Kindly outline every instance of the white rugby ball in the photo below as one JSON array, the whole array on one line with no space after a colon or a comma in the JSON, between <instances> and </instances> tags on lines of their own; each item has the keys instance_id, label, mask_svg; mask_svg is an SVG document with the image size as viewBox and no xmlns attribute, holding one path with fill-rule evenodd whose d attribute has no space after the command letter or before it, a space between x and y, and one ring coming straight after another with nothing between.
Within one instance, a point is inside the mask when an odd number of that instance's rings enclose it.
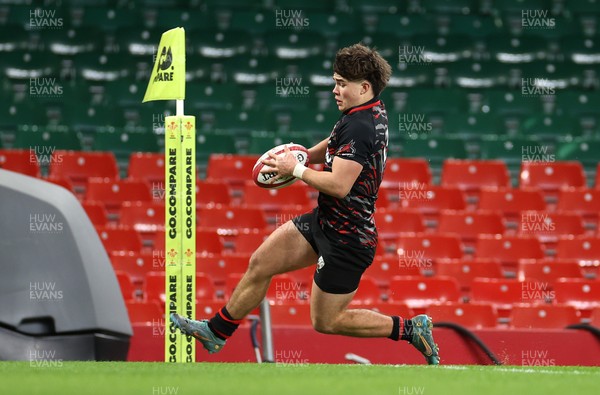
<instances>
[{"instance_id":1,"label":"white rugby ball","mask_svg":"<svg viewBox=\"0 0 600 395\"><path fill-rule=\"evenodd\" d=\"M265 166L262 161L270 158L269 152L273 152L277 156L284 154L285 150L285 146L287 146L292 154L296 156L298 162L306 166L309 164L309 159L308 150L303 146L298 144L290 143L277 146L266 152L258 159L253 168L252 177L256 185L262 188L272 189L276 189L288 186L294 183L297 179L292 176L285 177L276 181L274 181L277 175L276 172L268 173L259 173Z\"/></svg>"}]
</instances>

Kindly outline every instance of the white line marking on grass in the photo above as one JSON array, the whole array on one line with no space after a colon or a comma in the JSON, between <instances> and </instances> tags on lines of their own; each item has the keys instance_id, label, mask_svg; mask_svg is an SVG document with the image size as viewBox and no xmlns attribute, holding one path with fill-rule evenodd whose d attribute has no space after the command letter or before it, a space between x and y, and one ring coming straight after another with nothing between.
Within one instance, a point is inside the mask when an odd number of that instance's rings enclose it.
<instances>
[{"instance_id":1,"label":"white line marking on grass","mask_svg":"<svg viewBox=\"0 0 600 395\"><path fill-rule=\"evenodd\" d=\"M515 373L524 373L528 374L535 373L547 374L568 375L599 375L600 372L590 371L581 371L575 370L571 371L553 370L540 370L532 369L510 368L496 367L491 370L502 372Z\"/></svg>"}]
</instances>

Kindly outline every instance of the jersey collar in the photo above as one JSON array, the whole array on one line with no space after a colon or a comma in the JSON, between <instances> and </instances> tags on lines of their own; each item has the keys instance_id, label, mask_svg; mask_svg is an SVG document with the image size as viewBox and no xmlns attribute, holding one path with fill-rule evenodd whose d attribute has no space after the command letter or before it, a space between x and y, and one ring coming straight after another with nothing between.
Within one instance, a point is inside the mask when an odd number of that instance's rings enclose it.
<instances>
[{"instance_id":1,"label":"jersey collar","mask_svg":"<svg viewBox=\"0 0 600 395\"><path fill-rule=\"evenodd\" d=\"M344 112L345 115L349 115L359 111L369 109L380 104L381 102L378 96L376 96L372 98L372 99L365 103L352 107Z\"/></svg>"}]
</instances>

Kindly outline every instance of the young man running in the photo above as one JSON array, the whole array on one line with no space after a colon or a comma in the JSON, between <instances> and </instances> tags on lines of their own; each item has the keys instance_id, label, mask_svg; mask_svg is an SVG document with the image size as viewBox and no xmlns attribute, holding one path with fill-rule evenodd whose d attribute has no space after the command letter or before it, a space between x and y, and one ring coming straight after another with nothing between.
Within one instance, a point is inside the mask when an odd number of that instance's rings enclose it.
<instances>
[{"instance_id":1,"label":"young man running","mask_svg":"<svg viewBox=\"0 0 600 395\"><path fill-rule=\"evenodd\" d=\"M195 321L172 313L170 321L185 334L195 336L211 354L220 351L245 316L258 306L265 295L273 276L316 264L310 302L312 326L319 332L357 337L387 337L395 341L406 340L421 352L429 364L439 364L438 346L433 341L431 317L419 315L410 319L384 315L367 309L347 309L354 296L363 273L373 261L378 240L374 220L375 204L385 168L388 140L388 121L384 103L378 98L391 76L391 68L378 52L360 44L340 49L335 58L333 79L335 83L333 93L338 108L342 113L329 137L310 149L309 154L311 163L324 163L324 171L316 171L301 165L289 151L281 157L272 156L263 162L274 169L263 169L269 172L276 171L279 177L293 175L319 191L318 206L311 212L297 217L275 230L251 256L248 268L226 305L211 320Z\"/></svg>"}]
</instances>

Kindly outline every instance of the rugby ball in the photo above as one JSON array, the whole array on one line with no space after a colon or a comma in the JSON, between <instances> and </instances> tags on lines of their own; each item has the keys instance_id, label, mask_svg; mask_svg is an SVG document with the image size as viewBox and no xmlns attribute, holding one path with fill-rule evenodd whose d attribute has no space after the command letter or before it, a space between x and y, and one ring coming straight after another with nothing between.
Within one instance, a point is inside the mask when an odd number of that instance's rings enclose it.
<instances>
[{"instance_id":1,"label":"rugby ball","mask_svg":"<svg viewBox=\"0 0 600 395\"><path fill-rule=\"evenodd\" d=\"M262 188L271 189L276 189L288 186L294 183L297 179L292 176L290 176L274 181L277 175L277 172L269 173L259 173L265 166L262 161L270 158L269 152L273 152L274 154L279 156L284 154L285 146L287 146L292 154L296 156L298 162L306 166L309 164L308 150L303 146L298 144L290 143L277 146L266 152L258 159L253 168L252 178L256 185Z\"/></svg>"}]
</instances>

